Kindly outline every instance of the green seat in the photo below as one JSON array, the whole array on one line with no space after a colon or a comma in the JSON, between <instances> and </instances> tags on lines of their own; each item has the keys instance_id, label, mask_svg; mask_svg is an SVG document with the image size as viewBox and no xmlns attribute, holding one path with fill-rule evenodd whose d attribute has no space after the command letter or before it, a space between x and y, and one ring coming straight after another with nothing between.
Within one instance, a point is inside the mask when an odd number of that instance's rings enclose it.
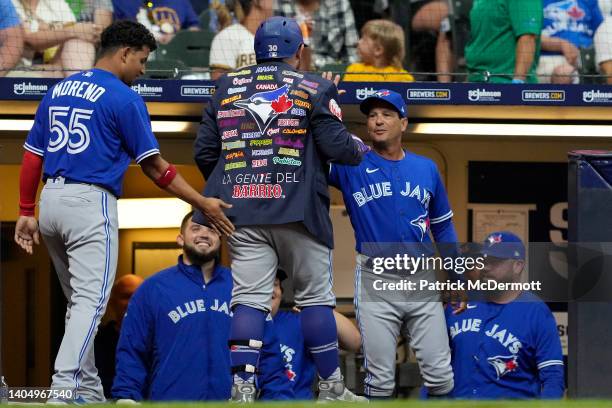
<instances>
[{"instance_id":1,"label":"green seat","mask_svg":"<svg viewBox=\"0 0 612 408\"><path fill-rule=\"evenodd\" d=\"M159 60L179 60L183 62L189 67L209 67L209 57L211 45L214 34L206 30L200 31L192 31L184 30L177 33L170 43L164 45L160 45L155 57Z\"/></svg>"},{"instance_id":2,"label":"green seat","mask_svg":"<svg viewBox=\"0 0 612 408\"><path fill-rule=\"evenodd\" d=\"M210 23L211 13L215 11L208 9L205 10L203 10L199 16L200 23L200 27L205 31L209 31L210 29Z\"/></svg>"},{"instance_id":3,"label":"green seat","mask_svg":"<svg viewBox=\"0 0 612 408\"><path fill-rule=\"evenodd\" d=\"M344 74L348 65L347 64L333 63L332 63L324 65L321 69L318 70L321 72L327 72L329 71L335 74Z\"/></svg>"},{"instance_id":4,"label":"green seat","mask_svg":"<svg viewBox=\"0 0 612 408\"><path fill-rule=\"evenodd\" d=\"M145 74L141 78L150 79L175 79L180 78L183 73L190 69L180 60L154 60L147 62Z\"/></svg>"},{"instance_id":5,"label":"green seat","mask_svg":"<svg viewBox=\"0 0 612 408\"><path fill-rule=\"evenodd\" d=\"M585 48L579 48L580 54L579 58L580 58L578 71L580 76L580 83L595 84L603 83L600 78L588 77L583 76L588 76L599 75L596 63L595 50L593 46Z\"/></svg>"}]
</instances>

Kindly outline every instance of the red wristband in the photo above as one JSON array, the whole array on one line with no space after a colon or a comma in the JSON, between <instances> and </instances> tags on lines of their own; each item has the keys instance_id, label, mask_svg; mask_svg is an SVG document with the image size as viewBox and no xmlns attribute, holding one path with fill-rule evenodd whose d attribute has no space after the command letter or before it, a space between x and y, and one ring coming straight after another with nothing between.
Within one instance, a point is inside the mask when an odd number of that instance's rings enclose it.
<instances>
[{"instance_id":1,"label":"red wristband","mask_svg":"<svg viewBox=\"0 0 612 408\"><path fill-rule=\"evenodd\" d=\"M43 158L31 152L26 150L23 156L22 165L20 173L20 194L19 205L20 209L19 214L23 216L34 216L36 203L36 194L37 192L42 170Z\"/></svg>"},{"instance_id":2,"label":"red wristband","mask_svg":"<svg viewBox=\"0 0 612 408\"><path fill-rule=\"evenodd\" d=\"M155 181L156 185L163 189L167 187L177 175L177 171L175 166L171 164L170 163L168 167L161 176L156 180Z\"/></svg>"}]
</instances>

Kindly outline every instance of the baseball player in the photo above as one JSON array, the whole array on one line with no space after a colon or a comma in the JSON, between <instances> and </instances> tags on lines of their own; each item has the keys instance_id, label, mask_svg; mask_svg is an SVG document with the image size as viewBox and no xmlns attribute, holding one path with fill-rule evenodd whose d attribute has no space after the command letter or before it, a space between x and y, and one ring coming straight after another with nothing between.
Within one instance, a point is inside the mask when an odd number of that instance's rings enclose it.
<instances>
[{"instance_id":1,"label":"baseball player","mask_svg":"<svg viewBox=\"0 0 612 408\"><path fill-rule=\"evenodd\" d=\"M466 311L460 315L453 314L451 310L445 311L452 353L452 365L455 381L455 386L452 395L457 398L493 399L534 398L562 398L564 391L564 377L562 351L555 320L547 305L532 293L508 290L483 292L487 301L469 303ZM484 267L475 278L484 281L491 280L504 283L521 282L521 276L525 266L525 249L520 239L512 233L503 231L490 234L483 243Z\"/></svg>"},{"instance_id":2,"label":"baseball player","mask_svg":"<svg viewBox=\"0 0 612 408\"><path fill-rule=\"evenodd\" d=\"M279 310L283 292L282 281L288 277L284 271L278 270L274 285L272 300L271 312L274 322L274 327L280 342L281 351L285 364L285 372L292 386L297 400L309 400L313 398L313 387L316 371L311 355L305 347L301 328L299 311L293 310ZM361 340L360 335L354 324L346 317L334 310L334 317L336 321L339 348L357 353L361 347Z\"/></svg>"},{"instance_id":3,"label":"baseball player","mask_svg":"<svg viewBox=\"0 0 612 408\"><path fill-rule=\"evenodd\" d=\"M31 255L34 243L39 242L39 227L34 214L36 193L42 170L44 185L40 200L40 230L56 270L68 303L64 336L56 360L52 388L73 388L79 398L88 402L105 401L95 365L92 346L98 325L104 313L115 274L118 248L117 199L121 194L122 178L132 158L140 165L144 173L162 189L190 203L208 214L212 223L221 231L230 233L233 227L221 211L226 204L217 199L205 198L192 189L170 164L161 157L158 144L151 130L148 113L141 97L128 86L143 72L149 52L157 48L152 36L141 24L122 21L109 26L102 34L99 56L94 69L73 75L52 87L39 105L33 126L27 137L20 178L20 216L16 224L15 241Z\"/></svg>"},{"instance_id":4,"label":"baseball player","mask_svg":"<svg viewBox=\"0 0 612 408\"><path fill-rule=\"evenodd\" d=\"M116 375L111 393L115 399L138 401L145 399L158 401L197 400L227 400L230 396L231 381L230 368L230 355L227 345L229 337L231 320L230 302L233 283L230 270L218 264L220 236L207 227L192 222L192 212L184 217L177 240L183 251L177 265L159 272L147 279L133 296L122 324L120 339L118 344ZM265 325L264 346L261 357L259 383L261 391L260 399L275 400L294 399L292 387L284 372L284 367L279 344L272 318L268 315Z\"/></svg>"},{"instance_id":5,"label":"baseball player","mask_svg":"<svg viewBox=\"0 0 612 408\"><path fill-rule=\"evenodd\" d=\"M320 378L319 399L355 400L359 399L344 387L338 364L337 334L333 314L335 298L332 292L331 253L333 243L326 172L327 163L333 161L354 165L360 162L365 145L353 139L342 123L337 90L333 83L316 75L296 71L304 46L301 31L293 19L272 17L261 24L255 35L257 65L230 72L217 81L218 88L211 102L205 110L195 143L195 159L207 182L205 192L207 196L219 197L233 204L227 215L238 228L229 241L232 257L232 273L234 278L232 331L230 338L234 379L233 400L251 401L255 393L254 382L265 317L270 308L275 275L279 266L293 278L296 304L303 310L300 314L305 345L312 354ZM206 222L195 214L195 222Z\"/></svg>"},{"instance_id":6,"label":"baseball player","mask_svg":"<svg viewBox=\"0 0 612 408\"><path fill-rule=\"evenodd\" d=\"M444 311L441 302L413 298L409 291L399 303L382 294L374 301L363 302L362 283L371 281L377 276L372 269L372 243L423 244L431 244L430 231L437 242L457 243L452 216L446 193L435 164L429 159L402 149L401 137L408 124L406 106L400 94L387 90L380 90L362 102L359 109L367 116L367 130L374 149L367 153L359 166L331 165L329 183L340 189L355 233L357 255L355 309L361 336L366 369L365 392L369 398L388 398L393 394L395 386L395 356L398 336L401 334L408 338L417 358L424 381L430 395L437 396L448 394L454 388L447 334L444 329ZM419 271L416 276L433 281L433 271Z\"/></svg>"}]
</instances>

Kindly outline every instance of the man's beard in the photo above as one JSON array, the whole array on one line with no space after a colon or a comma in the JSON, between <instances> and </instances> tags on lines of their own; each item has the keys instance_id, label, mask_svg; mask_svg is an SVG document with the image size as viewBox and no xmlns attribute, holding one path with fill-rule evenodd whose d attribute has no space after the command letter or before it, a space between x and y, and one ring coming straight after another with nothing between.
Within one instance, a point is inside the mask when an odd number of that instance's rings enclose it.
<instances>
[{"instance_id":1,"label":"man's beard","mask_svg":"<svg viewBox=\"0 0 612 408\"><path fill-rule=\"evenodd\" d=\"M210 261L216 258L218 251L211 249L205 252L200 252L195 246L191 245L185 243L183 247L183 251L191 263L196 265L201 266Z\"/></svg>"}]
</instances>

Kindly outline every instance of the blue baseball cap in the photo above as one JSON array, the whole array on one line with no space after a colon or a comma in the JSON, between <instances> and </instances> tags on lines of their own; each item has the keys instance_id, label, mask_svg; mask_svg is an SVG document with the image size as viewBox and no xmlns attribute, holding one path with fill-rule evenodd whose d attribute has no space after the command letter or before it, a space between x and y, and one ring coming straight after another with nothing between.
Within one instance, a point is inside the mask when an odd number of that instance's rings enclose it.
<instances>
[{"instance_id":1,"label":"blue baseball cap","mask_svg":"<svg viewBox=\"0 0 612 408\"><path fill-rule=\"evenodd\" d=\"M256 32L254 42L254 47L257 61L287 58L293 56L303 42L302 32L295 19L279 16L275 16L267 19L261 24Z\"/></svg>"},{"instance_id":2,"label":"blue baseball cap","mask_svg":"<svg viewBox=\"0 0 612 408\"><path fill-rule=\"evenodd\" d=\"M520 238L511 232L505 231L497 232L489 234L483 243L481 252L485 257L489 256L504 259L525 260L525 248Z\"/></svg>"},{"instance_id":3,"label":"blue baseball cap","mask_svg":"<svg viewBox=\"0 0 612 408\"><path fill-rule=\"evenodd\" d=\"M367 98L360 104L360 108L361 112L367 115L370 111L372 102L376 100L381 100L389 104L399 113L400 117L407 118L407 108L403 98L400 94L394 91L389 90L385 89L382 89L377 91L373 94Z\"/></svg>"}]
</instances>

